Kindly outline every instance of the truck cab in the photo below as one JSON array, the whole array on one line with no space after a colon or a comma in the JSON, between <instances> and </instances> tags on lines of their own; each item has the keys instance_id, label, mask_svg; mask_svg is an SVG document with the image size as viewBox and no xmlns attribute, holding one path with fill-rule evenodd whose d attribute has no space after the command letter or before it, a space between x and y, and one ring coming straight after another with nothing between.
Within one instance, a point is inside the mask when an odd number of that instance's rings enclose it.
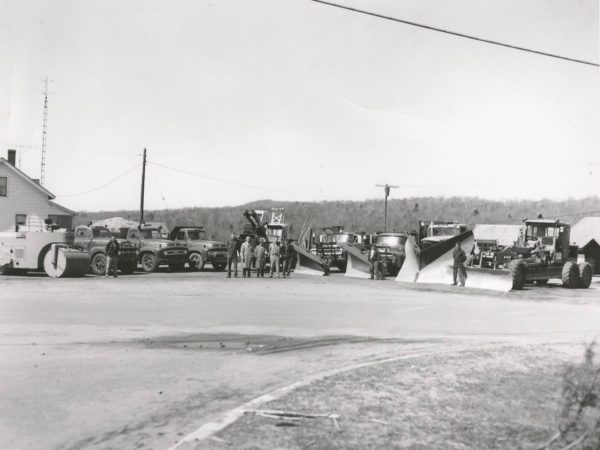
<instances>
[{"instance_id":1,"label":"truck cab","mask_svg":"<svg viewBox=\"0 0 600 450\"><path fill-rule=\"evenodd\" d=\"M186 247L188 252L188 264L191 269L199 271L203 269L206 263L211 264L214 271L220 271L225 268L227 259L227 249L225 243L208 239L207 233L203 227L197 226L177 226L171 232L169 236L175 243Z\"/></svg>"},{"instance_id":2,"label":"truck cab","mask_svg":"<svg viewBox=\"0 0 600 450\"><path fill-rule=\"evenodd\" d=\"M105 248L112 236L110 230L105 227L99 227L79 226L75 228L73 246L89 252L91 272L97 275L105 275L106 271L106 252ZM129 274L134 272L137 266L139 251L133 243L124 239L118 239L120 249L120 253L118 263L118 269L124 274Z\"/></svg>"},{"instance_id":3,"label":"truck cab","mask_svg":"<svg viewBox=\"0 0 600 450\"><path fill-rule=\"evenodd\" d=\"M153 272L161 265L168 265L171 270L182 270L188 259L188 251L186 247L179 243L163 238L161 228L149 226L126 229L126 239L135 244L139 252L139 260L143 270L146 272Z\"/></svg>"}]
</instances>

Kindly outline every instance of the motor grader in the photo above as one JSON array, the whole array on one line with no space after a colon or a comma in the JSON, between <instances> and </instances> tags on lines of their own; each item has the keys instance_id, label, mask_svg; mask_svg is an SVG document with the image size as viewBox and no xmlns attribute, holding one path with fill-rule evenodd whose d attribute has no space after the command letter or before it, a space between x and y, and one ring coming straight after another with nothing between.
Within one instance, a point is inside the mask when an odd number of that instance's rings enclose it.
<instances>
[{"instance_id":1,"label":"motor grader","mask_svg":"<svg viewBox=\"0 0 600 450\"><path fill-rule=\"evenodd\" d=\"M588 262L577 263L578 246L570 245L570 225L564 222L548 220L525 220L523 224L518 238L514 245L505 247L491 246L484 249L476 246L471 250L470 260L479 261L485 251L487 261L493 262L485 267L481 264L467 265L468 278L476 278L481 274L499 275L505 277L511 277L513 290L521 290L525 284L534 283L541 285L545 284L551 279L561 279L564 287L571 288L587 288L591 285L592 269Z\"/></svg>"}]
</instances>

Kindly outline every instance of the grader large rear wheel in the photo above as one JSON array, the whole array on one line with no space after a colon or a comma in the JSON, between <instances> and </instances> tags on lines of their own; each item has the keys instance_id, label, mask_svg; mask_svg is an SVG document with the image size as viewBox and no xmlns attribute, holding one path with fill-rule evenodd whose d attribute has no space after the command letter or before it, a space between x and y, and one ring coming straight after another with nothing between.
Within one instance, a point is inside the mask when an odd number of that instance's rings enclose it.
<instances>
[{"instance_id":1,"label":"grader large rear wheel","mask_svg":"<svg viewBox=\"0 0 600 450\"><path fill-rule=\"evenodd\" d=\"M579 273L579 268L575 262L569 261L564 264L562 271L562 283L564 287L572 289L577 288L579 285L580 274Z\"/></svg>"},{"instance_id":2,"label":"grader large rear wheel","mask_svg":"<svg viewBox=\"0 0 600 450\"><path fill-rule=\"evenodd\" d=\"M578 288L589 288L590 284L591 284L593 271L591 264L587 262L583 262L578 265L579 271L579 281Z\"/></svg>"},{"instance_id":3,"label":"grader large rear wheel","mask_svg":"<svg viewBox=\"0 0 600 450\"><path fill-rule=\"evenodd\" d=\"M525 283L526 277L526 273L527 267L522 261L518 260L512 260L509 265L508 268L512 278L512 290L519 290L523 289Z\"/></svg>"}]
</instances>

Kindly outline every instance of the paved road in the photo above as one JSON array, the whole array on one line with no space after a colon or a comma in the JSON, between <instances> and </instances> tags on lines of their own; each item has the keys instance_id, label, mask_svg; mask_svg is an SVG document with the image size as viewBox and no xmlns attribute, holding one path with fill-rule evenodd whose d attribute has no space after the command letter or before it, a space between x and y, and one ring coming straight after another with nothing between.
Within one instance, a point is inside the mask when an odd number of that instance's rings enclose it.
<instances>
[{"instance_id":1,"label":"paved road","mask_svg":"<svg viewBox=\"0 0 600 450\"><path fill-rule=\"evenodd\" d=\"M392 281L378 282L349 279L341 276L280 279L224 279L222 273L201 273L135 275L114 280L91 277L74 280L57 280L44 277L2 277L0 295L0 433L9 448L134 448L139 445L165 449L218 412L319 371L426 348L509 340L522 343L559 342L584 342L600 332L600 290L595 283L592 290L571 291L550 287L512 294L498 295L454 288L408 288Z\"/></svg>"}]
</instances>

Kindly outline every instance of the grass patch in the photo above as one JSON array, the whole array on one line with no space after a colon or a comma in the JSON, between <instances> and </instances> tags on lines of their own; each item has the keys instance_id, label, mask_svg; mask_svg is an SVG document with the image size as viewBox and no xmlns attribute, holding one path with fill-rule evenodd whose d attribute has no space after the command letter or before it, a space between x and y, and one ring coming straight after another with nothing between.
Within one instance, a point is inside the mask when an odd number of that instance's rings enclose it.
<instances>
[{"instance_id":1,"label":"grass patch","mask_svg":"<svg viewBox=\"0 0 600 450\"><path fill-rule=\"evenodd\" d=\"M370 448L381 449L532 449L546 441L555 433L560 401L562 378L567 363L577 359L581 346L538 346L527 347L515 346L423 357L368 367L330 377L298 390L287 396L264 405L265 409L312 413L333 413L338 415L339 430L331 418L303 418L288 420L248 414L217 435L232 447L243 449L285 448L290 449Z\"/></svg>"}]
</instances>

